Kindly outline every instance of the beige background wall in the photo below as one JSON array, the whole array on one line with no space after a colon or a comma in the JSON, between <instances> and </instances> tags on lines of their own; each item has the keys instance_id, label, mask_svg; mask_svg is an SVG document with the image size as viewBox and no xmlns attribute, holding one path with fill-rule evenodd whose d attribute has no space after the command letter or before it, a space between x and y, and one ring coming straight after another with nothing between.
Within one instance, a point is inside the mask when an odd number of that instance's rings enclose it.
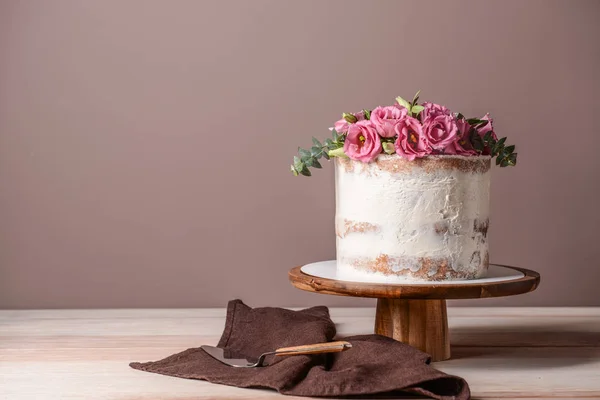
<instances>
[{"instance_id":1,"label":"beige background wall","mask_svg":"<svg viewBox=\"0 0 600 400\"><path fill-rule=\"evenodd\" d=\"M1 0L0 5L0 308L112 307L218 307L236 296L253 305L369 305L370 301L303 293L289 286L286 273L291 266L334 257L334 198L332 165L310 178L294 178L287 169L297 145L309 145L311 136L323 137L341 112L391 103L397 95L410 96L420 88L424 97L476 117L488 111L495 115L497 131L518 145L519 167L493 171L491 247L492 261L536 269L544 275L538 292L516 298L459 303L485 305L600 305L599 203L600 187L600 1L263 1Z\"/></svg>"}]
</instances>

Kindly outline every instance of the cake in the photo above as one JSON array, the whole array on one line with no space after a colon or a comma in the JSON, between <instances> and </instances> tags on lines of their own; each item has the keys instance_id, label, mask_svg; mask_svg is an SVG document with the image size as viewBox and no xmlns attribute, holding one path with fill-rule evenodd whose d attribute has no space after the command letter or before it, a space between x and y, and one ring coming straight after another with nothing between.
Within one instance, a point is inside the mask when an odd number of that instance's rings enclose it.
<instances>
[{"instance_id":1,"label":"cake","mask_svg":"<svg viewBox=\"0 0 600 400\"><path fill-rule=\"evenodd\" d=\"M441 105L429 102L418 104L418 92L410 103L398 96L396 104L353 113L344 113L331 129L333 137L322 142L314 138L311 149L300 149L290 169L296 175L311 176L310 167L321 168L320 158L333 159L335 166L335 194L336 274L340 280L397 283L432 281L472 280L484 277L488 269L490 256L488 241L490 193L490 170L492 158L499 167L516 166L517 155L514 145L505 145L506 138L498 139L489 113L480 118L468 118Z\"/></svg>"},{"instance_id":2,"label":"cake","mask_svg":"<svg viewBox=\"0 0 600 400\"><path fill-rule=\"evenodd\" d=\"M335 177L336 211L335 218L337 274L341 279L368 281L404 282L408 280L441 280L474 279L485 275L489 262L487 235L489 220L490 156L430 156L410 161L395 155L379 155L375 161L366 163L345 158L335 158Z\"/></svg>"}]
</instances>

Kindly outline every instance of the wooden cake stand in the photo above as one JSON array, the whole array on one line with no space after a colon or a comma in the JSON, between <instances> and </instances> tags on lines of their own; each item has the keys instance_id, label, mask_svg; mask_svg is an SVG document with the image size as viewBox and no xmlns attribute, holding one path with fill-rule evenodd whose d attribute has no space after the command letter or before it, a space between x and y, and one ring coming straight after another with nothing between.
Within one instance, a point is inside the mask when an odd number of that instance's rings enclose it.
<instances>
[{"instance_id":1,"label":"wooden cake stand","mask_svg":"<svg viewBox=\"0 0 600 400\"><path fill-rule=\"evenodd\" d=\"M467 299L496 297L516 295L530 292L536 289L541 278L537 272L521 268L498 265L490 265L490 277L469 281L412 283L408 284L372 283L345 281L336 278L336 263L334 259L291 269L289 273L290 282L298 289L324 294L358 297L377 298L375 325L374 330L376 334L384 335L409 344L431 355L433 361L442 361L450 358L450 349L446 303L446 299Z\"/></svg>"}]
</instances>

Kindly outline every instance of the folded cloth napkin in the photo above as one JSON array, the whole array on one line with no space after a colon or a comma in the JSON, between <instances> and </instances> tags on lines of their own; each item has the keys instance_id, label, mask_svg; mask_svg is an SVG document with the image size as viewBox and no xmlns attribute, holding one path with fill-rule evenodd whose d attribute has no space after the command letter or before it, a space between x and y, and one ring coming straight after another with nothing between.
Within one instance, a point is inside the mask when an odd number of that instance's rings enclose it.
<instances>
[{"instance_id":1,"label":"folded cloth napkin","mask_svg":"<svg viewBox=\"0 0 600 400\"><path fill-rule=\"evenodd\" d=\"M341 353L271 357L267 366L256 368L241 368L231 367L216 360L199 348L191 348L156 362L130 363L131 367L140 370L178 377L204 380L215 383L247 388L271 388L288 395L323 397L381 394L391 394L399 391L442 399L470 399L470 392L467 384L462 378L448 375L429 366L430 356L408 345L383 336L370 334L342 338L352 344L352 348ZM331 341L336 333L335 325L329 316L328 307L320 306L297 311L273 307L251 308L238 299L228 303L225 328L218 345L230 354L256 359L261 354L278 348Z\"/></svg>"}]
</instances>

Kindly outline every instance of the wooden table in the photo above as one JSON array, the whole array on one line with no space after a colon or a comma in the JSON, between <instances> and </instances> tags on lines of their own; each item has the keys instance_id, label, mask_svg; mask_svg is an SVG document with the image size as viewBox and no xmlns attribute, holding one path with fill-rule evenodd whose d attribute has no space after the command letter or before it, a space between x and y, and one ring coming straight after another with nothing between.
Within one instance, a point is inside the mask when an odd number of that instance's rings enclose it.
<instances>
[{"instance_id":1,"label":"wooden table","mask_svg":"<svg viewBox=\"0 0 600 400\"><path fill-rule=\"evenodd\" d=\"M134 400L265 399L275 398L292 399L267 390L241 389L141 372L127 367L130 361L156 360L184 349L202 344L216 344L224 323L224 309L177 309L173 310L90 310L0 311L0 400L105 399ZM546 398L550 399L600 398L600 308L448 308L453 359L433 364L439 369L465 378L470 384L474 398ZM333 308L331 312L340 336L372 332L376 310L363 308Z\"/></svg>"}]
</instances>

